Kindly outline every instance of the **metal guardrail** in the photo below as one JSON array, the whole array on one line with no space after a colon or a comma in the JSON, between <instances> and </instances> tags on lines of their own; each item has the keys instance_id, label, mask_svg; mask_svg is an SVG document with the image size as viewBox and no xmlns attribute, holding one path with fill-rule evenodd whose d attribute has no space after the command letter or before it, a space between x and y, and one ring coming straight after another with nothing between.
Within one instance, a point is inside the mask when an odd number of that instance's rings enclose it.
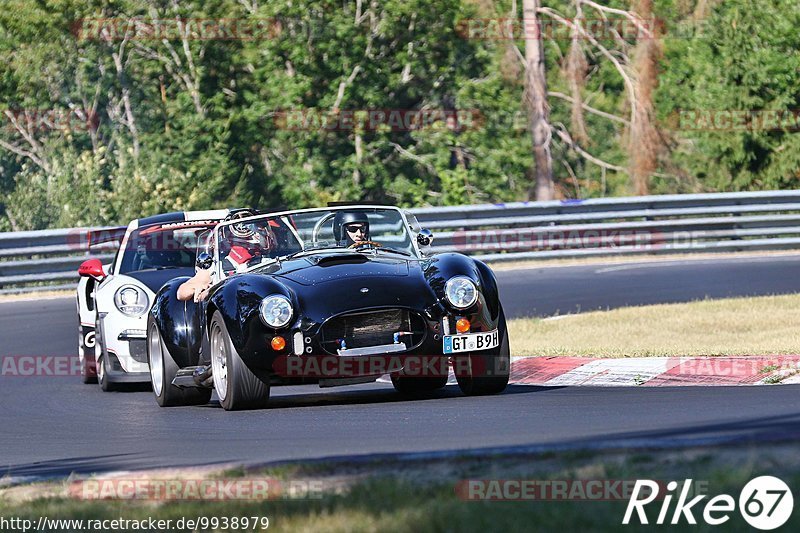
<instances>
[{"instance_id":1,"label":"metal guardrail","mask_svg":"<svg viewBox=\"0 0 800 533\"><path fill-rule=\"evenodd\" d=\"M800 249L800 190L758 192L676 195L541 202L526 202L411 209L423 226L435 233L434 250L438 252L459 251L491 262L536 259L645 254ZM100 228L73 228L67 229L0 233L0 293L73 287L77 279L77 266L89 256L86 237L89 231ZM106 251L94 256L106 261L114 256Z\"/></svg>"}]
</instances>

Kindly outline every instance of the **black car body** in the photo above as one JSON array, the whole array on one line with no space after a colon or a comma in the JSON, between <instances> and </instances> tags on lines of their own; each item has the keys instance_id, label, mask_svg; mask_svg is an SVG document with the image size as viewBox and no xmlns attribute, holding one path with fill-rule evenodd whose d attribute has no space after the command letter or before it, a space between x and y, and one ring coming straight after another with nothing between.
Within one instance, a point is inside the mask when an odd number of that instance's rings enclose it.
<instances>
[{"instance_id":1,"label":"black car body","mask_svg":"<svg viewBox=\"0 0 800 533\"><path fill-rule=\"evenodd\" d=\"M457 380L465 394L501 393L508 381L509 361L508 335L494 275L486 264L458 253L425 254L432 237L426 230L417 231L416 221L394 207L355 206L264 215L218 225L197 262L212 268L212 286L207 297L198 302L177 300L177 290L187 277L170 280L157 294L148 325L148 354L156 397L162 406L207 402L214 386L226 410L264 406L272 383L316 383L327 386L373 381L388 371L397 390L411 392L437 389L446 386L448 362L454 367ZM335 241L333 225L342 211L367 216L372 230L372 241L349 244ZM234 227L247 236L251 230L268 246L248 264L242 264L233 272L223 256L231 252Z\"/></svg>"}]
</instances>

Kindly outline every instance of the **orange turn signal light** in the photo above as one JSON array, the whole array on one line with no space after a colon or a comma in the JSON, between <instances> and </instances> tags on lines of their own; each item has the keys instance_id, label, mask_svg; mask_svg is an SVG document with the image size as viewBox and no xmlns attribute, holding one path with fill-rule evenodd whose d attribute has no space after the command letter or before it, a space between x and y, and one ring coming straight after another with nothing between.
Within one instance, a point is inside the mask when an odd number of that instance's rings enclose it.
<instances>
[{"instance_id":1,"label":"orange turn signal light","mask_svg":"<svg viewBox=\"0 0 800 533\"><path fill-rule=\"evenodd\" d=\"M456 328L457 332L461 333L465 333L470 331L471 323L465 318L461 318L456 321Z\"/></svg>"},{"instance_id":2,"label":"orange turn signal light","mask_svg":"<svg viewBox=\"0 0 800 533\"><path fill-rule=\"evenodd\" d=\"M280 336L276 336L272 338L271 343L272 350L279 351L283 350L286 346L286 342L284 338Z\"/></svg>"}]
</instances>

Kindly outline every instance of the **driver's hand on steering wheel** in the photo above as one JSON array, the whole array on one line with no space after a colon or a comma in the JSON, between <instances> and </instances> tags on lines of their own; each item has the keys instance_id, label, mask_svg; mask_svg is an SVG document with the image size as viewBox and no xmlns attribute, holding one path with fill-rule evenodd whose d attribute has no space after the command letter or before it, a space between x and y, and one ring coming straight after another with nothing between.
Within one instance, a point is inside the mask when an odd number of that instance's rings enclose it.
<instances>
[{"instance_id":1,"label":"driver's hand on steering wheel","mask_svg":"<svg viewBox=\"0 0 800 533\"><path fill-rule=\"evenodd\" d=\"M360 240L362 241L357 241L348 246L349 249L355 249L359 248L363 246L372 246L376 248L382 247L382 245L376 241L366 240Z\"/></svg>"}]
</instances>

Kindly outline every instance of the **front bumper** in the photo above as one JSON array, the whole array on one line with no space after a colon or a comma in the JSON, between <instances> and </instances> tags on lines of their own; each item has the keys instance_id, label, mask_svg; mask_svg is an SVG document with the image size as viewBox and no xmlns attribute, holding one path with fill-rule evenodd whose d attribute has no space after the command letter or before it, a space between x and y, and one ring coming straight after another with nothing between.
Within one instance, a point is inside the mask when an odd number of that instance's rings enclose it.
<instances>
[{"instance_id":1,"label":"front bumper","mask_svg":"<svg viewBox=\"0 0 800 533\"><path fill-rule=\"evenodd\" d=\"M115 371L133 374L149 374L149 367L147 362L146 345L146 336L147 314L140 317L127 317L117 312L101 313L100 324L102 330L103 356L112 355L116 358L108 357Z\"/></svg>"},{"instance_id":2,"label":"front bumper","mask_svg":"<svg viewBox=\"0 0 800 533\"><path fill-rule=\"evenodd\" d=\"M116 383L145 383L151 380L149 369L147 371L129 372L124 370L116 353L110 350L108 352L109 363L106 367L106 375L109 382Z\"/></svg>"},{"instance_id":3,"label":"front bumper","mask_svg":"<svg viewBox=\"0 0 800 533\"><path fill-rule=\"evenodd\" d=\"M467 318L471 326L469 332L474 334L495 332L498 327L497 318L492 319L482 299L469 313L457 314L439 304L424 309L402 308L414 313L423 320L422 329L410 328L416 331L425 331L422 339L409 342L409 349L403 350L393 348L409 341L409 337L402 332L394 337L394 344L391 344L392 334L381 333L375 346L353 346L347 338L341 349L331 349L331 338L326 339L323 330L327 322L343 315L336 315L320 323L303 317L286 330L266 332L257 317L248 324L247 342L240 354L250 369L263 378L271 375L306 382L322 379L336 379L397 373L418 375L447 375L448 364L473 353L491 357L496 351L495 347L469 352L445 353L445 336L461 335L454 330L458 318ZM348 311L349 314L379 313L398 308L372 308ZM276 351L271 348L271 341L277 334L284 338L286 348Z\"/></svg>"}]
</instances>

